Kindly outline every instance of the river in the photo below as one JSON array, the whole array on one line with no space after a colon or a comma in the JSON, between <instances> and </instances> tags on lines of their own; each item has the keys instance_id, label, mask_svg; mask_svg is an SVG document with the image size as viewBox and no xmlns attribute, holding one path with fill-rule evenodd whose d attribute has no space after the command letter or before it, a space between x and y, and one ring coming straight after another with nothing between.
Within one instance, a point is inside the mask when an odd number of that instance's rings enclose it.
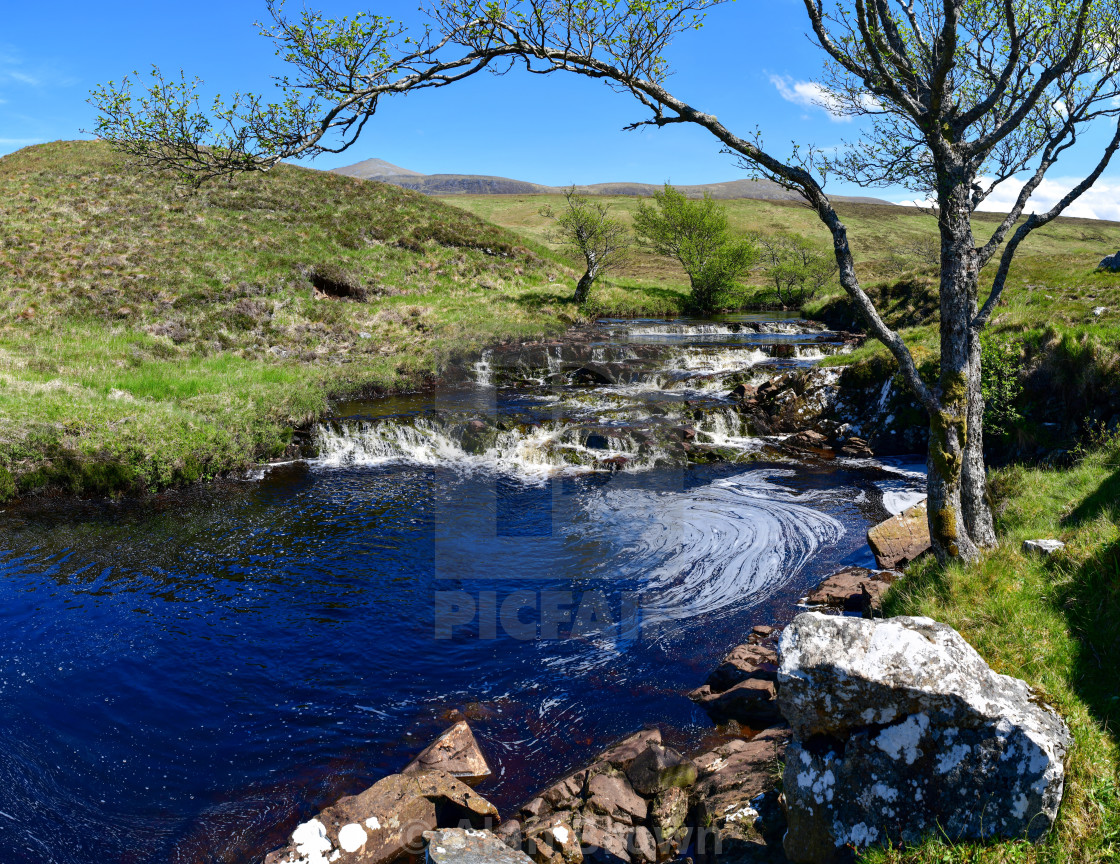
<instances>
[{"instance_id":1,"label":"river","mask_svg":"<svg viewBox=\"0 0 1120 864\"><path fill-rule=\"evenodd\" d=\"M756 380L840 348L776 316L740 316L716 321L603 322L573 348L544 345L497 350L465 370L462 386L434 393L342 405L310 435L316 455L245 478L134 501L22 504L0 515L0 862L58 864L249 862L282 843L296 821L400 768L454 718L468 716L496 774L479 789L505 812L532 791L629 731L657 722L679 746L696 745L713 731L709 719L684 696L754 624L788 622L807 588L840 565L871 564L865 530L919 490L920 476L903 463L881 467L851 459L807 464L774 459L741 422L726 394L730 381Z\"/></svg>"}]
</instances>

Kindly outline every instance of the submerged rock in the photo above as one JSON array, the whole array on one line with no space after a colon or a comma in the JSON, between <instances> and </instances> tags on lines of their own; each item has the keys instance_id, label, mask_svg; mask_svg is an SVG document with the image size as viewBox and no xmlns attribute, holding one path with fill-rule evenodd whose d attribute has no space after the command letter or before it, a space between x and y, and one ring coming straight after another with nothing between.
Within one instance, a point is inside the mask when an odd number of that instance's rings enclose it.
<instances>
[{"instance_id":1,"label":"submerged rock","mask_svg":"<svg viewBox=\"0 0 1120 864\"><path fill-rule=\"evenodd\" d=\"M1065 784L1063 760L1071 741L1068 729L1052 709L1039 703L1026 682L993 672L954 629L926 618L898 618L876 621L806 612L795 619L780 639L780 703L795 736L787 751L784 786L789 827L784 850L793 862L831 862L845 845L860 847L887 840L915 841L934 832L953 841L994 837L1039 840L1052 828Z\"/></svg>"},{"instance_id":2,"label":"submerged rock","mask_svg":"<svg viewBox=\"0 0 1120 864\"><path fill-rule=\"evenodd\" d=\"M490 775L491 771L468 724L464 721L459 721L444 732L403 769L403 773L412 773L423 770L442 770L472 787Z\"/></svg>"},{"instance_id":3,"label":"submerged rock","mask_svg":"<svg viewBox=\"0 0 1120 864\"><path fill-rule=\"evenodd\" d=\"M868 542L875 556L878 566L883 570L893 570L915 559L930 548L931 542L929 531L926 502L923 501L913 507L869 529L867 535Z\"/></svg>"}]
</instances>

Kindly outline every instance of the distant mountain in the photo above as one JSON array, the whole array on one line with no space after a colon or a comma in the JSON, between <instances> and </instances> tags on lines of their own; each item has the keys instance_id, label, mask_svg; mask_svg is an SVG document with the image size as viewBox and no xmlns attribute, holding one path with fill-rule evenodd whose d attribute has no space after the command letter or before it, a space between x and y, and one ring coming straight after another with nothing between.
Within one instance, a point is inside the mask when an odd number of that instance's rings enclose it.
<instances>
[{"instance_id":1,"label":"distant mountain","mask_svg":"<svg viewBox=\"0 0 1120 864\"><path fill-rule=\"evenodd\" d=\"M376 176L406 176L423 177L420 173L394 165L384 160L373 158L342 168L334 169L334 173L366 179Z\"/></svg>"},{"instance_id":2,"label":"distant mountain","mask_svg":"<svg viewBox=\"0 0 1120 864\"><path fill-rule=\"evenodd\" d=\"M383 182L431 195L467 195L556 194L564 191L563 187L546 186L525 181L485 175L443 174L426 175L396 166L379 159L371 159L346 167L333 169L333 173ZM706 192L716 199L800 200L800 196L770 181L742 179L719 183L676 186L686 196L699 198ZM663 187L653 184L614 182L577 186L577 191L586 194L622 196L648 196ZM833 196L836 201L890 204L882 199L858 196Z\"/></svg>"}]
</instances>

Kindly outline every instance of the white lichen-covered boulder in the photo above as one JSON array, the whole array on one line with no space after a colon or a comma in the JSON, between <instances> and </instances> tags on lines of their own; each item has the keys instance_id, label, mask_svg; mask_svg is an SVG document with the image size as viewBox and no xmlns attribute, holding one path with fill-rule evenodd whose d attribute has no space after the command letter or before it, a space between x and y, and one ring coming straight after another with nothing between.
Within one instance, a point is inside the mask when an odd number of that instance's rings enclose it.
<instances>
[{"instance_id":1,"label":"white lichen-covered boulder","mask_svg":"<svg viewBox=\"0 0 1120 864\"><path fill-rule=\"evenodd\" d=\"M847 846L860 847L882 842L913 841L934 833L954 840L996 837L1039 839L1051 829L1061 800L1064 780L1063 760L1071 739L1067 727L1052 709L1040 703L1024 681L995 673L954 629L924 617L871 620L808 613L797 616L780 640L779 701L794 737L787 751L784 784L788 829L784 843L787 856L794 862L830 862Z\"/></svg>"}]
</instances>

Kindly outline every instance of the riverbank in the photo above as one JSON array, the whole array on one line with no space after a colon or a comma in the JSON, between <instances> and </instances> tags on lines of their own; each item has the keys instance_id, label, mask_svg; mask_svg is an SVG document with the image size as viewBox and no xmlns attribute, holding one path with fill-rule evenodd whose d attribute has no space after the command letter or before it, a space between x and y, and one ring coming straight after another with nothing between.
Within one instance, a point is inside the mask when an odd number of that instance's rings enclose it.
<instances>
[{"instance_id":1,"label":"riverbank","mask_svg":"<svg viewBox=\"0 0 1120 864\"><path fill-rule=\"evenodd\" d=\"M501 341L560 333L581 317L567 302L572 273L557 256L506 231L412 192L290 166L193 191L137 171L106 146L96 142L61 142L31 147L0 159L0 498L55 491L88 496L144 492L242 472L257 462L285 454L294 429L324 413L331 398L423 387L449 359Z\"/></svg>"}]
</instances>

